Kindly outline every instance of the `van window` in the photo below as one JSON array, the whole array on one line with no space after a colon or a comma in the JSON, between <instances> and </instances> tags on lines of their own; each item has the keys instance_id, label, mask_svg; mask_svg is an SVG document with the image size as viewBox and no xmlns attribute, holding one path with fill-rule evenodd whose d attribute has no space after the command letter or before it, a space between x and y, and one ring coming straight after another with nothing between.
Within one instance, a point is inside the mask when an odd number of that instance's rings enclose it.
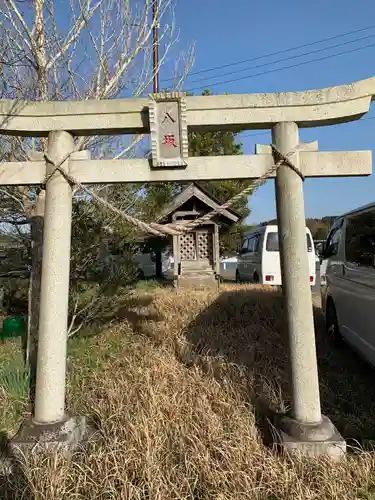
<instances>
[{"instance_id":1,"label":"van window","mask_svg":"<svg viewBox=\"0 0 375 500\"><path fill-rule=\"evenodd\" d=\"M247 253L248 251L248 241L249 241L247 237L243 242L242 245L241 249L241 253Z\"/></svg>"},{"instance_id":2,"label":"van window","mask_svg":"<svg viewBox=\"0 0 375 500\"><path fill-rule=\"evenodd\" d=\"M346 260L357 265L365 267L375 267L374 257L375 255L375 211L370 211L362 214L352 216L347 219L347 221L345 244Z\"/></svg>"},{"instance_id":3,"label":"van window","mask_svg":"<svg viewBox=\"0 0 375 500\"><path fill-rule=\"evenodd\" d=\"M339 243L341 238L343 222L343 218L338 224L333 227L327 238L326 245L325 243L324 255L323 257L327 258L336 255L338 251Z\"/></svg>"},{"instance_id":4,"label":"van window","mask_svg":"<svg viewBox=\"0 0 375 500\"><path fill-rule=\"evenodd\" d=\"M254 245L255 241L254 237L250 237L252 238L249 238L248 243L248 251L249 253L253 253L254 251Z\"/></svg>"},{"instance_id":5,"label":"van window","mask_svg":"<svg viewBox=\"0 0 375 500\"><path fill-rule=\"evenodd\" d=\"M278 232L269 232L267 236L266 247L266 251L273 252L278 252L279 250L279 245ZM311 239L310 234L306 233L306 237L307 247L308 252L312 252L312 243Z\"/></svg>"},{"instance_id":6,"label":"van window","mask_svg":"<svg viewBox=\"0 0 375 500\"><path fill-rule=\"evenodd\" d=\"M258 253L259 252L260 240L260 235L256 235L254 238L254 247L253 251L254 253Z\"/></svg>"}]
</instances>

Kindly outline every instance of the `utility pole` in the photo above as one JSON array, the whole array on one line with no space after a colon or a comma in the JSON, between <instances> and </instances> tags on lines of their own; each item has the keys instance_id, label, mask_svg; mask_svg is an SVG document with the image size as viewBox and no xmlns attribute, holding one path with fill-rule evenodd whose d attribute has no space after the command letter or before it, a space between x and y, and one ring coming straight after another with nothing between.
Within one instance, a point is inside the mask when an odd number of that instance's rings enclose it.
<instances>
[{"instance_id":1,"label":"utility pole","mask_svg":"<svg viewBox=\"0 0 375 500\"><path fill-rule=\"evenodd\" d=\"M158 4L159 0L154 0L152 7L153 31L153 93L159 93L159 17ZM156 278L162 278L162 250L161 252L162 243L158 237L155 246L155 270Z\"/></svg>"},{"instance_id":2,"label":"utility pole","mask_svg":"<svg viewBox=\"0 0 375 500\"><path fill-rule=\"evenodd\" d=\"M154 0L152 7L153 31L153 92L158 94L159 90L159 73L158 69L159 63L159 18L158 4L158 0Z\"/></svg>"}]
</instances>

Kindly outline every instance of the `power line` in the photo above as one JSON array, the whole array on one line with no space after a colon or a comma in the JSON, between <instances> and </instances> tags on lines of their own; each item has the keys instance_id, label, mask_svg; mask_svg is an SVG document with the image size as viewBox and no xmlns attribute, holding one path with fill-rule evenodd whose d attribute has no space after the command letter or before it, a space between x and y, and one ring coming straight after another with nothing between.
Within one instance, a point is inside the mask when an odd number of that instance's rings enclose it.
<instances>
[{"instance_id":1,"label":"power line","mask_svg":"<svg viewBox=\"0 0 375 500\"><path fill-rule=\"evenodd\" d=\"M233 79L226 80L214 83L207 85L187 89L188 91L203 90L209 86L210 88L216 86L248 79L267 74L285 70L285 69L289 69L302 66L308 64L325 60L355 52L369 48L374 47L375 43L359 47L349 50L332 54L318 58L307 61L303 61L292 65L286 66L279 68L275 68L265 71Z\"/></svg>"},{"instance_id":2,"label":"power line","mask_svg":"<svg viewBox=\"0 0 375 500\"><path fill-rule=\"evenodd\" d=\"M243 60L230 63L197 71L189 73L189 76L196 75L226 68L250 62L253 62L261 59L278 55L292 51L300 49L309 47L317 44L330 41L350 35L370 30L375 28L375 24L370 26L355 30L329 37L317 40L312 42L270 53ZM169 78L167 79L162 79L163 82L170 82L174 79Z\"/></svg>"},{"instance_id":3,"label":"power line","mask_svg":"<svg viewBox=\"0 0 375 500\"><path fill-rule=\"evenodd\" d=\"M251 69L256 69L295 59L329 50L344 46L357 42L369 39L374 37L375 33L370 35L352 40L339 43L331 46L320 48L315 50L276 60L277 61L266 62L255 66L251 66L243 69L235 70L210 77L208 79L212 79L226 76L245 72ZM191 84L207 80L207 77L205 78L200 78L191 82ZM210 83L205 84L209 87Z\"/></svg>"}]
</instances>

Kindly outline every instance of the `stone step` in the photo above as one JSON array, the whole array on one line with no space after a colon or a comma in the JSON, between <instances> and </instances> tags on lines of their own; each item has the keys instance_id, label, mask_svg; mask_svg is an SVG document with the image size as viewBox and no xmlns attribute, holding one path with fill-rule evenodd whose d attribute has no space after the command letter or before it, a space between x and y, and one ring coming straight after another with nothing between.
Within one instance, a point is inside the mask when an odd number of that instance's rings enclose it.
<instances>
[{"instance_id":1,"label":"stone step","mask_svg":"<svg viewBox=\"0 0 375 500\"><path fill-rule=\"evenodd\" d=\"M203 276L215 276L215 274L213 270L211 269L207 270L186 270L182 272L181 272L180 276L192 276L196 277Z\"/></svg>"},{"instance_id":2,"label":"stone step","mask_svg":"<svg viewBox=\"0 0 375 500\"><path fill-rule=\"evenodd\" d=\"M178 283L179 288L218 288L218 282L214 276L200 277L199 278L195 277L188 276L182 277L184 276L179 276Z\"/></svg>"},{"instance_id":3,"label":"stone step","mask_svg":"<svg viewBox=\"0 0 375 500\"><path fill-rule=\"evenodd\" d=\"M212 272L214 271L213 267L209 266L205 267L181 267L181 271L182 273L187 272Z\"/></svg>"},{"instance_id":4,"label":"stone step","mask_svg":"<svg viewBox=\"0 0 375 500\"><path fill-rule=\"evenodd\" d=\"M203 269L207 268L212 269L212 265L208 260L204 260L202 261L182 261L181 264L181 269Z\"/></svg>"},{"instance_id":5,"label":"stone step","mask_svg":"<svg viewBox=\"0 0 375 500\"><path fill-rule=\"evenodd\" d=\"M181 270L180 276L181 275L185 276L190 275L213 275L215 274L213 270L212 269L208 269L204 270L203 269L199 270L190 269L192 270Z\"/></svg>"}]
</instances>

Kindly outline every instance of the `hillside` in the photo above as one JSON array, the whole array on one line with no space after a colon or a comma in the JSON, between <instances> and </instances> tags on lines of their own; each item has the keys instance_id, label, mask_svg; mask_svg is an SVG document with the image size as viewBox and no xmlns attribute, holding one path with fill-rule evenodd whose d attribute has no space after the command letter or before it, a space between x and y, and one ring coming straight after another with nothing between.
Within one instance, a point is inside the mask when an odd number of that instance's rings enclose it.
<instances>
[{"instance_id":1,"label":"hillside","mask_svg":"<svg viewBox=\"0 0 375 500\"><path fill-rule=\"evenodd\" d=\"M312 234L314 240L324 240L327 236L331 226L336 217L337 216L326 216L320 219L318 218L306 218L306 224L309 228ZM266 222L269 224L277 224L277 219L273 219Z\"/></svg>"}]
</instances>

